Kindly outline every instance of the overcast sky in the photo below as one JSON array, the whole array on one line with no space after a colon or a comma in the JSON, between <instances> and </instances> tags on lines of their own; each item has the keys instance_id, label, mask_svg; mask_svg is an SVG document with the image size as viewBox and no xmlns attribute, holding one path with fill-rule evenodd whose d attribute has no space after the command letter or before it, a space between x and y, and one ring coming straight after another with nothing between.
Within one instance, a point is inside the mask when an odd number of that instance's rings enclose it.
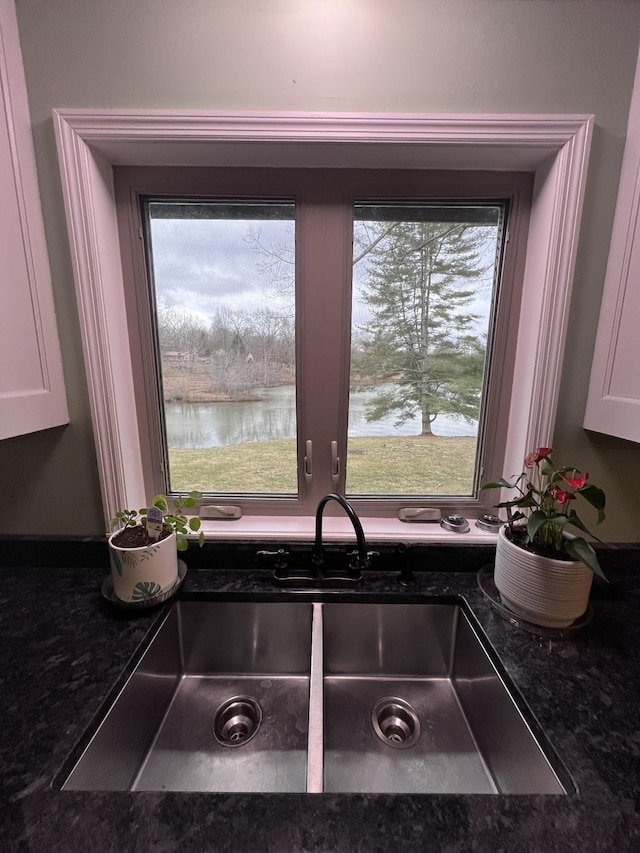
<instances>
[{"instance_id":1,"label":"overcast sky","mask_svg":"<svg viewBox=\"0 0 640 853\"><path fill-rule=\"evenodd\" d=\"M151 228L154 273L158 302L166 307L193 314L201 318L208 324L220 309L254 311L269 307L276 310L287 306L287 301L279 296L271 277L264 270L265 256L249 238L249 222L207 219L152 219ZM267 247L275 249L286 243L292 255L291 237L293 233L292 224L280 219L254 223L255 231L259 229L262 243Z\"/></svg>"},{"instance_id":2,"label":"overcast sky","mask_svg":"<svg viewBox=\"0 0 640 853\"><path fill-rule=\"evenodd\" d=\"M289 276L292 289L293 265L286 262L294 256L294 226L292 221L275 219L258 221L219 219L175 219L151 218L150 223L154 273L158 305L194 315L209 325L219 310L254 312L268 308L275 311L293 309L292 293L284 295L278 283ZM354 321L361 324L369 317L364 302L357 297L358 279L366 275L366 262L362 261L354 268ZM470 309L482 317L485 330L490 304L491 288L487 287ZM493 240L487 256L495 255L495 244Z\"/></svg>"}]
</instances>

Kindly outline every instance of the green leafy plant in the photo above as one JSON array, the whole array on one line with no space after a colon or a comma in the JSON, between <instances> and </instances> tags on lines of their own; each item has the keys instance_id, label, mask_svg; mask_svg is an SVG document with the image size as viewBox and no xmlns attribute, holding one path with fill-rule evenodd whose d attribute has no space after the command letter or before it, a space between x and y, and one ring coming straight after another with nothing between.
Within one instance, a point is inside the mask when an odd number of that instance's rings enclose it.
<instances>
[{"instance_id":1,"label":"green leafy plant","mask_svg":"<svg viewBox=\"0 0 640 853\"><path fill-rule=\"evenodd\" d=\"M203 496L199 491L191 491L187 496L179 496L169 499L164 495L155 495L150 505L161 510L163 514L163 523L165 527L176 534L176 545L178 552L188 549L189 533L195 533L199 531L198 543L201 548L204 543L204 534L201 530L201 520L196 516L187 517L183 511L190 509L196 505L196 501ZM146 528L147 524L148 507L137 510L124 509L119 511L111 521L111 528L119 526L123 528L140 526Z\"/></svg>"},{"instance_id":2,"label":"green leafy plant","mask_svg":"<svg viewBox=\"0 0 640 853\"><path fill-rule=\"evenodd\" d=\"M574 500L581 498L597 510L597 524L605 519L605 494L601 489L588 482L588 474L572 466L556 468L551 458L552 448L542 447L527 455L524 461L524 471L512 481L502 478L495 482L483 484L482 489L508 488L517 490L517 497L501 502L497 507L506 509L510 540L532 551L559 559L580 560L595 573L606 580L593 547L582 536L565 534L565 527L571 526L597 539L587 528L571 505Z\"/></svg>"}]
</instances>

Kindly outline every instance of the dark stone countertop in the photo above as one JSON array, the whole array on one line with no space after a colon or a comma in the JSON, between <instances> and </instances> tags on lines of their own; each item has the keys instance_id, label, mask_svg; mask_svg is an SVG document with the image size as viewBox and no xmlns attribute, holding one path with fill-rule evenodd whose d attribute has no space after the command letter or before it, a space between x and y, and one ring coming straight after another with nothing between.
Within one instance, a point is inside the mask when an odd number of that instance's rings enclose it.
<instances>
[{"instance_id":1,"label":"dark stone countertop","mask_svg":"<svg viewBox=\"0 0 640 853\"><path fill-rule=\"evenodd\" d=\"M134 612L115 609L100 594L104 568L6 567L0 569L0 685L1 755L0 851L119 853L230 851L264 853L415 851L519 851L547 853L571 851L640 851L640 575L632 569L612 576L609 586L597 581L592 594L594 614L591 624L571 639L544 640L513 628L494 613L478 589L475 572L416 572L415 593L464 595L505 665L577 784L578 796L261 794L93 793L59 791L51 787L52 780L162 609ZM183 586L185 593L202 590L273 594L268 571L229 569L191 568ZM398 595L397 575L372 571L365 579L364 591Z\"/></svg>"}]
</instances>

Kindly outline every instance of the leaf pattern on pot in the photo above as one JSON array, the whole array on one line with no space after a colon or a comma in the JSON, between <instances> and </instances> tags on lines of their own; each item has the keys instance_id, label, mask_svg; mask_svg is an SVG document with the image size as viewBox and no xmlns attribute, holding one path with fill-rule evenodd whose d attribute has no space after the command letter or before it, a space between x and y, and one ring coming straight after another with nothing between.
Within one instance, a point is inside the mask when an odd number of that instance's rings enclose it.
<instances>
[{"instance_id":1,"label":"leaf pattern on pot","mask_svg":"<svg viewBox=\"0 0 640 853\"><path fill-rule=\"evenodd\" d=\"M140 552L140 562L151 560L157 552L159 548L159 545L155 545L153 546L148 546L144 551Z\"/></svg>"},{"instance_id":2,"label":"leaf pattern on pot","mask_svg":"<svg viewBox=\"0 0 640 853\"><path fill-rule=\"evenodd\" d=\"M132 570L135 570L138 562L134 554L129 552L125 549L118 553L123 566Z\"/></svg>"},{"instance_id":3,"label":"leaf pattern on pot","mask_svg":"<svg viewBox=\"0 0 640 853\"><path fill-rule=\"evenodd\" d=\"M111 551L111 559L112 565L115 569L119 577L122 577L123 570L121 561L118 552L114 551Z\"/></svg>"},{"instance_id":4,"label":"leaf pattern on pot","mask_svg":"<svg viewBox=\"0 0 640 853\"><path fill-rule=\"evenodd\" d=\"M132 599L134 601L139 601L152 598L161 593L162 587L154 582L149 581L145 582L138 582L134 587Z\"/></svg>"}]
</instances>

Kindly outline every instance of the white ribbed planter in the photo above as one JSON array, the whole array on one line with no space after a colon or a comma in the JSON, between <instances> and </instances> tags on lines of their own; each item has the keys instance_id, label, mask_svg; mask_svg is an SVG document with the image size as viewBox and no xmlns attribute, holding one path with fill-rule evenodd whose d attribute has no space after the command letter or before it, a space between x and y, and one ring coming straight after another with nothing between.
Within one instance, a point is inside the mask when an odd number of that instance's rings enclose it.
<instances>
[{"instance_id":1,"label":"white ribbed planter","mask_svg":"<svg viewBox=\"0 0 640 853\"><path fill-rule=\"evenodd\" d=\"M494 581L503 602L513 613L536 625L555 628L566 628L586 612L593 576L592 571L581 562L573 562L548 558L534 554L512 543L506 535L506 526L499 533L496 554Z\"/></svg>"},{"instance_id":2,"label":"white ribbed planter","mask_svg":"<svg viewBox=\"0 0 640 853\"><path fill-rule=\"evenodd\" d=\"M135 548L121 548L113 544L113 539L119 531L115 532L108 541L114 595L123 602L137 602L154 597L169 590L178 580L178 560L175 531L168 537L152 545Z\"/></svg>"}]
</instances>

